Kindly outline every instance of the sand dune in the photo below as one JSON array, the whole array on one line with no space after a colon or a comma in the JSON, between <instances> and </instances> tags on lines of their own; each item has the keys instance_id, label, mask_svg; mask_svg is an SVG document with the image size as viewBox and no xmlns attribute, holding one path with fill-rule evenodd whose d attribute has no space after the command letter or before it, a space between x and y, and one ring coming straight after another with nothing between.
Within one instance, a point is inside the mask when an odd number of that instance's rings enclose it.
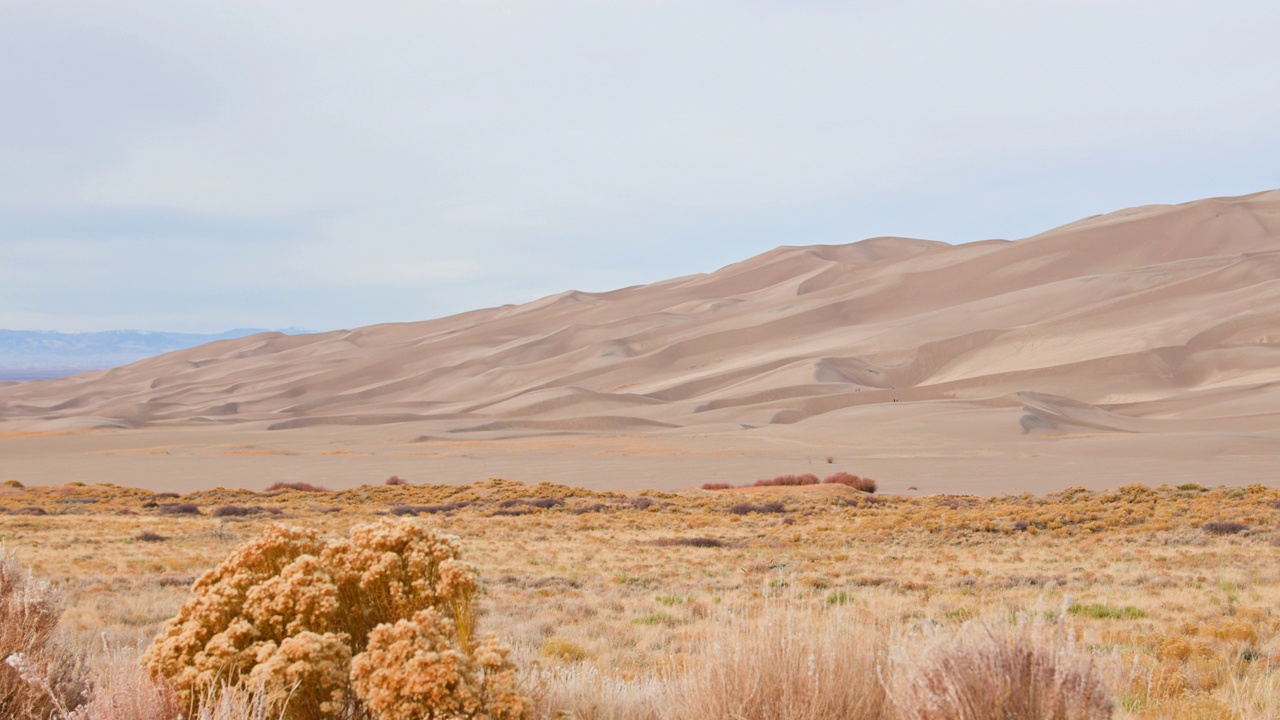
<instances>
[{"instance_id":1,"label":"sand dune","mask_svg":"<svg viewBox=\"0 0 1280 720\"><path fill-rule=\"evenodd\" d=\"M719 425L755 407L778 423L792 423L857 405L1013 396L1061 398L1064 405L1029 400L1035 427L1085 426L1137 433L1148 427L1143 404L1159 404L1164 415L1198 417L1200 390L1244 388L1280 381L1280 190L1251 196L1139 208L1093 217L1016 242L995 241L962 246L902 238L877 238L843 246L783 247L708 274L600 293L571 291L523 305L488 309L437 320L300 336L265 334L214 343L110 370L61 379L0 386L0 419L64 428L72 417L104 426L137 427L201 422L287 429L324 424L372 424L448 418L456 432L559 432L646 428L669 433ZM1260 427L1277 425L1266 408L1251 408Z\"/></svg>"},{"instance_id":2,"label":"sand dune","mask_svg":"<svg viewBox=\"0 0 1280 720\"><path fill-rule=\"evenodd\" d=\"M709 273L606 292L570 291L526 304L485 309L441 319L297 336L268 333L217 342L109 370L55 380L0 385L0 431L217 426L225 430L288 432L332 426L410 428L433 438L483 439L567 435L653 434L673 437L745 432L750 438L834 437L841 427L855 434L886 418L916 418L912 431L928 436L936 419L969 412L987 445L1090 435L1172 437L1180 433L1236 433L1276 440L1280 422L1280 190L1255 195L1131 209L1089 218L1024 239L952 246L923 239L877 238L847 245L783 247Z\"/></svg>"}]
</instances>

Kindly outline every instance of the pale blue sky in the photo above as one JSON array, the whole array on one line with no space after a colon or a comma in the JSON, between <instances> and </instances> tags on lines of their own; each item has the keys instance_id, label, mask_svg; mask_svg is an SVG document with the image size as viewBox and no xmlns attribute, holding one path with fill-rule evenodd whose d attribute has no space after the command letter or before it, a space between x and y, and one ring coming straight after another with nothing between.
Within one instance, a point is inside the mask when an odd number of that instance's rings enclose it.
<instances>
[{"instance_id":1,"label":"pale blue sky","mask_svg":"<svg viewBox=\"0 0 1280 720\"><path fill-rule=\"evenodd\" d=\"M1132 205L1247 193L1280 187L1280 3L1231 1L979 2L800 1L562 2L5 2L0 4L0 327L73 331L131 327L209 332L240 326L332 328L422 319L574 289L603 290L716 268L782 244L847 242L888 233L957 242L1025 236L1084 216Z\"/></svg>"}]
</instances>

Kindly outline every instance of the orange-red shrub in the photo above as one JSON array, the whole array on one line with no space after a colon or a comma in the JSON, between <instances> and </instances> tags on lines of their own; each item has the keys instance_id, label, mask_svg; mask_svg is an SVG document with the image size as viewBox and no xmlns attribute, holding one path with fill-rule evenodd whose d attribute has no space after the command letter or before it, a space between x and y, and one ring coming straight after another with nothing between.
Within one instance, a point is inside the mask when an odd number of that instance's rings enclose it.
<instances>
[{"instance_id":1,"label":"orange-red shrub","mask_svg":"<svg viewBox=\"0 0 1280 720\"><path fill-rule=\"evenodd\" d=\"M839 472L824 478L823 483L828 484L841 484L864 492L873 493L877 491L877 485L875 481L869 478L864 478L845 472Z\"/></svg>"},{"instance_id":2,"label":"orange-red shrub","mask_svg":"<svg viewBox=\"0 0 1280 720\"><path fill-rule=\"evenodd\" d=\"M328 488L304 482L276 482L266 488L265 492L271 492L285 490L293 490L305 492L324 492L322 493L333 492Z\"/></svg>"},{"instance_id":3,"label":"orange-red shrub","mask_svg":"<svg viewBox=\"0 0 1280 720\"><path fill-rule=\"evenodd\" d=\"M804 474L802 475L784 475L769 479L762 479L755 482L754 486L760 487L777 486L800 486L818 484L820 479L815 475L811 474Z\"/></svg>"}]
</instances>

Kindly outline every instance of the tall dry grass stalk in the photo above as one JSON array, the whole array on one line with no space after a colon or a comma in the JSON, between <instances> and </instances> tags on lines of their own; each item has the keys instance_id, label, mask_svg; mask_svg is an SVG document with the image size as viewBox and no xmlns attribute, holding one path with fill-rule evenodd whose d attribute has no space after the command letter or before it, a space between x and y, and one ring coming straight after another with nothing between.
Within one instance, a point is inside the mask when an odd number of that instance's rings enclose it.
<instances>
[{"instance_id":1,"label":"tall dry grass stalk","mask_svg":"<svg viewBox=\"0 0 1280 720\"><path fill-rule=\"evenodd\" d=\"M902 638L896 648L892 684L895 704L901 720L1007 720L1011 718L1043 720L1103 720L1113 715L1112 694L1103 682L1098 659L1084 652L1060 629L1034 620L1028 625L1013 626L971 622L958 629L915 644Z\"/></svg>"},{"instance_id":2,"label":"tall dry grass stalk","mask_svg":"<svg viewBox=\"0 0 1280 720\"><path fill-rule=\"evenodd\" d=\"M173 720L182 714L173 693L166 685L155 682L139 661L139 648L124 646L106 649L95 665L92 678L93 692L87 703L77 710L68 720Z\"/></svg>"},{"instance_id":3,"label":"tall dry grass stalk","mask_svg":"<svg viewBox=\"0 0 1280 720\"><path fill-rule=\"evenodd\" d=\"M1233 717L1239 720L1275 720L1280 717L1280 674L1271 669L1266 669L1261 673L1251 673L1242 678L1231 676L1228 696L1231 700L1230 704Z\"/></svg>"},{"instance_id":4,"label":"tall dry grass stalk","mask_svg":"<svg viewBox=\"0 0 1280 720\"><path fill-rule=\"evenodd\" d=\"M39 720L71 712L80 704L87 689L81 680L77 659L68 651L52 641L62 610L60 596L50 583L33 579L21 566L13 553L0 545L0 716L8 720Z\"/></svg>"},{"instance_id":5,"label":"tall dry grass stalk","mask_svg":"<svg viewBox=\"0 0 1280 720\"><path fill-rule=\"evenodd\" d=\"M191 717L178 706L174 693L163 684L154 682L138 660L138 654L135 648L116 648L100 659L95 673L93 695L87 703L59 720L179 720L190 717L194 720L280 720L284 715L284 709L274 708L269 694L263 686L219 685L208 688L199 701L199 710Z\"/></svg>"},{"instance_id":6,"label":"tall dry grass stalk","mask_svg":"<svg viewBox=\"0 0 1280 720\"><path fill-rule=\"evenodd\" d=\"M788 604L771 605L761 612L730 615L699 648L682 673L672 678L667 687L668 716L709 720L772 720L780 717L795 720L874 720L891 717L888 697L880 680L888 657L885 636L874 620L847 612L827 612Z\"/></svg>"},{"instance_id":7,"label":"tall dry grass stalk","mask_svg":"<svg viewBox=\"0 0 1280 720\"><path fill-rule=\"evenodd\" d=\"M225 685L209 688L200 703L199 713L194 720L280 720L285 717L286 709L273 707L277 704L263 685L249 686L241 685Z\"/></svg>"},{"instance_id":8,"label":"tall dry grass stalk","mask_svg":"<svg viewBox=\"0 0 1280 720\"><path fill-rule=\"evenodd\" d=\"M664 679L652 676L626 678L583 665L575 665L553 669L536 667L526 671L522 685L529 689L535 703L534 716L538 718L553 718L570 717L576 720L662 720L668 716L667 699L671 693Z\"/></svg>"},{"instance_id":9,"label":"tall dry grass stalk","mask_svg":"<svg viewBox=\"0 0 1280 720\"><path fill-rule=\"evenodd\" d=\"M581 666L530 672L539 717L585 720L1031 720L1101 720L1112 716L1111 694L1101 678L1111 669L1110 660L1094 658L1059 627L1021 617L1018 625L921 626L882 622L865 611L849 608L820 608L797 599L774 601L762 609L726 611L709 634L678 665L668 671L640 677L618 677Z\"/></svg>"},{"instance_id":10,"label":"tall dry grass stalk","mask_svg":"<svg viewBox=\"0 0 1280 720\"><path fill-rule=\"evenodd\" d=\"M539 717L570 717L580 720L673 720L691 718L702 720L874 720L893 717L881 678L887 670L887 633L877 621L848 611L828 611L801 602L777 601L761 611L742 608L724 611L710 635L697 642L691 652L652 675L622 677L582 666L532 670L526 683L536 698Z\"/></svg>"}]
</instances>

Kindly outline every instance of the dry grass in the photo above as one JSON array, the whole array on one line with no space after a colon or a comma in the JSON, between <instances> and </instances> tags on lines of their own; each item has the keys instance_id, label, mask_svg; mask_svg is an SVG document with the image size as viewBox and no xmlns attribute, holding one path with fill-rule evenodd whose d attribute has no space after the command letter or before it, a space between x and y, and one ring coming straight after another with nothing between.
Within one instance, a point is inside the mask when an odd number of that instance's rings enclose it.
<instances>
[{"instance_id":1,"label":"dry grass","mask_svg":"<svg viewBox=\"0 0 1280 720\"><path fill-rule=\"evenodd\" d=\"M82 703L84 691L74 657L53 638L61 613L61 597L48 582L34 579L26 574L11 552L0 546L0 717L13 720L35 720L65 713Z\"/></svg>"},{"instance_id":2,"label":"dry grass","mask_svg":"<svg viewBox=\"0 0 1280 720\"><path fill-rule=\"evenodd\" d=\"M717 548L724 547L725 543L720 539L708 537L680 537L678 538L660 538L650 541L650 544L661 547L684 546L689 547L712 548Z\"/></svg>"},{"instance_id":3,"label":"dry grass","mask_svg":"<svg viewBox=\"0 0 1280 720\"><path fill-rule=\"evenodd\" d=\"M899 672L892 673L895 701L901 720L1005 720L1009 718L1034 718L1046 720L1105 720L1113 715L1112 697L1097 668L1098 660L1064 638L1061 632L1048 631L1031 617L1030 628L1013 629L1006 626L971 625L936 639L927 653L915 648L916 657L906 659Z\"/></svg>"},{"instance_id":4,"label":"dry grass","mask_svg":"<svg viewBox=\"0 0 1280 720\"><path fill-rule=\"evenodd\" d=\"M118 646L106 650L95 665L92 679L93 693L86 704L77 709L77 717L86 720L110 720L129 718L136 720L171 720L181 713L176 697L165 685L156 683L138 660L140 649L135 646Z\"/></svg>"},{"instance_id":5,"label":"dry grass","mask_svg":"<svg viewBox=\"0 0 1280 720\"><path fill-rule=\"evenodd\" d=\"M215 517L225 518L228 517L242 517L271 512L274 514L281 514L282 511L278 508L266 509L260 506L255 506L224 505L215 508L211 514Z\"/></svg>"},{"instance_id":6,"label":"dry grass","mask_svg":"<svg viewBox=\"0 0 1280 720\"><path fill-rule=\"evenodd\" d=\"M884 658L888 645L874 618L858 617L851 613L813 613L792 605L767 605L761 612L727 616L694 649L682 672L673 673L663 713L665 717L713 720L770 720L777 717L798 720L879 720L895 717L881 678L890 671Z\"/></svg>"},{"instance_id":7,"label":"dry grass","mask_svg":"<svg viewBox=\"0 0 1280 720\"><path fill-rule=\"evenodd\" d=\"M102 638L127 657L188 600L191 583L276 520L324 528L325 542L398 507L466 504L446 513L423 514L413 521L460 537L489 592L477 602L485 627L509 642L542 718L569 709L582 718L675 718L672 688L693 680L693 670L731 672L724 652L737 632L767 632L740 620L776 608L804 643L804 628L873 626L873 633L844 640L876 649L894 714L908 718L907 699L924 704L928 696L901 684L945 665L946 649L997 667L1025 668L1024 677L1044 677L1040 657L1068 669L1092 664L1117 718L1150 720L1230 717L1275 719L1280 700L1280 572L1272 542L1280 533L1280 491L1262 487L1185 489L1130 486L1106 493L1075 490L1044 497L882 497L836 486L787 488L786 513L731 514L740 495L715 493L649 493L643 497L493 480L468 486L374 485L322 495L221 490L187 494L178 500L210 509L228 505L263 507L261 514L222 517L161 515L149 492L105 485L15 488L0 496L0 537L22 544L24 561L39 575L57 582L65 598L59 637L98 666L113 654L102 651ZM982 649L977 633L1002 638L1017 617L1020 629L1034 619L1053 632L1032 638L1039 656ZM1223 521L1244 525L1238 534L1216 534L1204 525ZM500 508L502 501L541 499L557 502ZM134 541L144 531L167 536L163 544ZM677 541L698 538L718 539L720 548ZM503 508L528 512L517 516L493 516ZM33 506L46 515L10 514Z\"/></svg>"},{"instance_id":8,"label":"dry grass","mask_svg":"<svg viewBox=\"0 0 1280 720\"><path fill-rule=\"evenodd\" d=\"M468 507L471 503L464 502L449 503L430 505L397 505L392 507L388 512L393 515L402 515L415 516L422 514L448 513Z\"/></svg>"},{"instance_id":9,"label":"dry grass","mask_svg":"<svg viewBox=\"0 0 1280 720\"><path fill-rule=\"evenodd\" d=\"M758 514L786 513L786 507L780 502L753 503L745 502L732 505L728 508L728 512L737 515L744 515L753 513Z\"/></svg>"}]
</instances>

